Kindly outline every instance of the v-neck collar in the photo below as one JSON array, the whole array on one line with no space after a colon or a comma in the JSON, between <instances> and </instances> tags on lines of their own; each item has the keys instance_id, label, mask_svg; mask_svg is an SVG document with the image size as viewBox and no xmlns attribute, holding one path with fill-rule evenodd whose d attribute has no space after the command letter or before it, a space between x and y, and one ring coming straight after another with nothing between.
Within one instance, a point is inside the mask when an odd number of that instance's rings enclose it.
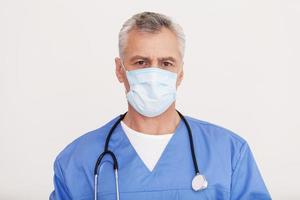
<instances>
[{"instance_id":1,"label":"v-neck collar","mask_svg":"<svg viewBox=\"0 0 300 200\"><path fill-rule=\"evenodd\" d=\"M119 125L118 125L115 131L121 133L119 134L121 141L122 145L128 146L133 154L135 155L132 155L138 158L138 164L143 167L144 170L149 174L155 174L159 167L163 159L165 159L165 157L167 153L176 140L183 131L182 130L184 127L184 123L182 119L181 118L172 136L168 142L160 157L151 172L144 162L140 157L131 143L129 139L123 129L120 123Z\"/></svg>"}]
</instances>

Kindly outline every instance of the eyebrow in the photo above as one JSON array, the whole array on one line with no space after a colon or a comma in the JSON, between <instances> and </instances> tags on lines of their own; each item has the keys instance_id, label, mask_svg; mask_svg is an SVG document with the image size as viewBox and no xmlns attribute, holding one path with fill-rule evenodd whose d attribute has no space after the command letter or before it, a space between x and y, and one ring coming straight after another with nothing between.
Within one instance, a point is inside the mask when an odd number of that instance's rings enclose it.
<instances>
[{"instance_id":1,"label":"eyebrow","mask_svg":"<svg viewBox=\"0 0 300 200\"><path fill-rule=\"evenodd\" d=\"M131 59L130 57L130 62L134 61L134 60L138 59L149 60L147 61L151 60L147 57L139 55L137 55L133 56ZM165 60L169 60L173 62L176 62L177 61L174 57L170 56L166 57L159 57L158 60L161 61Z\"/></svg>"},{"instance_id":2,"label":"eyebrow","mask_svg":"<svg viewBox=\"0 0 300 200\"><path fill-rule=\"evenodd\" d=\"M170 56L168 57L162 57L157 59L160 61L169 60L173 62L176 62L176 59Z\"/></svg>"},{"instance_id":3,"label":"eyebrow","mask_svg":"<svg viewBox=\"0 0 300 200\"><path fill-rule=\"evenodd\" d=\"M131 62L137 59L150 60L148 58L140 55L136 55L132 57L132 59L131 57L129 61Z\"/></svg>"}]
</instances>

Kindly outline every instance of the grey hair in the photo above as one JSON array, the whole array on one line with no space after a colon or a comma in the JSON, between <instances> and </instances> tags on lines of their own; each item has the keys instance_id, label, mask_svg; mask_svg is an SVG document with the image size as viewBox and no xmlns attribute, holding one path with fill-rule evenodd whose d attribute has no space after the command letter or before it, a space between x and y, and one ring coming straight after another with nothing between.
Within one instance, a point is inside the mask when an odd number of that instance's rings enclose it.
<instances>
[{"instance_id":1,"label":"grey hair","mask_svg":"<svg viewBox=\"0 0 300 200\"><path fill-rule=\"evenodd\" d=\"M134 15L126 21L125 22L122 27L119 33L119 56L123 59L125 45L126 45L128 33L132 30L134 29L139 31L152 33L156 33L158 32L164 27L172 31L177 36L180 46L180 50L181 58L185 57L184 56L185 46L185 35L181 26L173 21L171 18L165 15L159 13L151 12L141 12L143 13L138 13Z\"/></svg>"}]
</instances>

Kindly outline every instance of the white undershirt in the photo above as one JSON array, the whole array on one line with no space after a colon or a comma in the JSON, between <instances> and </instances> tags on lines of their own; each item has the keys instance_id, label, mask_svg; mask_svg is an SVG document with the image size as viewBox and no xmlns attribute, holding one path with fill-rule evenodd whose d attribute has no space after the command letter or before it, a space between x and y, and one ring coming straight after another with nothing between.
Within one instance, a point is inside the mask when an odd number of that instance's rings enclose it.
<instances>
[{"instance_id":1,"label":"white undershirt","mask_svg":"<svg viewBox=\"0 0 300 200\"><path fill-rule=\"evenodd\" d=\"M130 128L122 121L121 120L121 125L131 144L134 148L138 155L150 171L152 171L160 157L166 146L171 138L173 134L174 133L166 134L152 135L139 132L134 130Z\"/></svg>"}]
</instances>

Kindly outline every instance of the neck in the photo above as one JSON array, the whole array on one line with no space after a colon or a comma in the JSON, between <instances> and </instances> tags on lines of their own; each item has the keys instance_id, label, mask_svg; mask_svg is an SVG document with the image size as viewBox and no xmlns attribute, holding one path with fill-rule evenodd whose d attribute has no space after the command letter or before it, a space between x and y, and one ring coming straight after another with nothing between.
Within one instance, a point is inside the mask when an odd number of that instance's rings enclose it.
<instances>
[{"instance_id":1,"label":"neck","mask_svg":"<svg viewBox=\"0 0 300 200\"><path fill-rule=\"evenodd\" d=\"M180 117L177 112L175 108L175 101L165 112L158 116L154 117L147 117L140 114L132 108L130 104L128 104L128 111L126 115L123 120L124 123L132 129L147 134L156 135L163 134L167 134L174 133L174 132L180 121Z\"/></svg>"}]
</instances>

